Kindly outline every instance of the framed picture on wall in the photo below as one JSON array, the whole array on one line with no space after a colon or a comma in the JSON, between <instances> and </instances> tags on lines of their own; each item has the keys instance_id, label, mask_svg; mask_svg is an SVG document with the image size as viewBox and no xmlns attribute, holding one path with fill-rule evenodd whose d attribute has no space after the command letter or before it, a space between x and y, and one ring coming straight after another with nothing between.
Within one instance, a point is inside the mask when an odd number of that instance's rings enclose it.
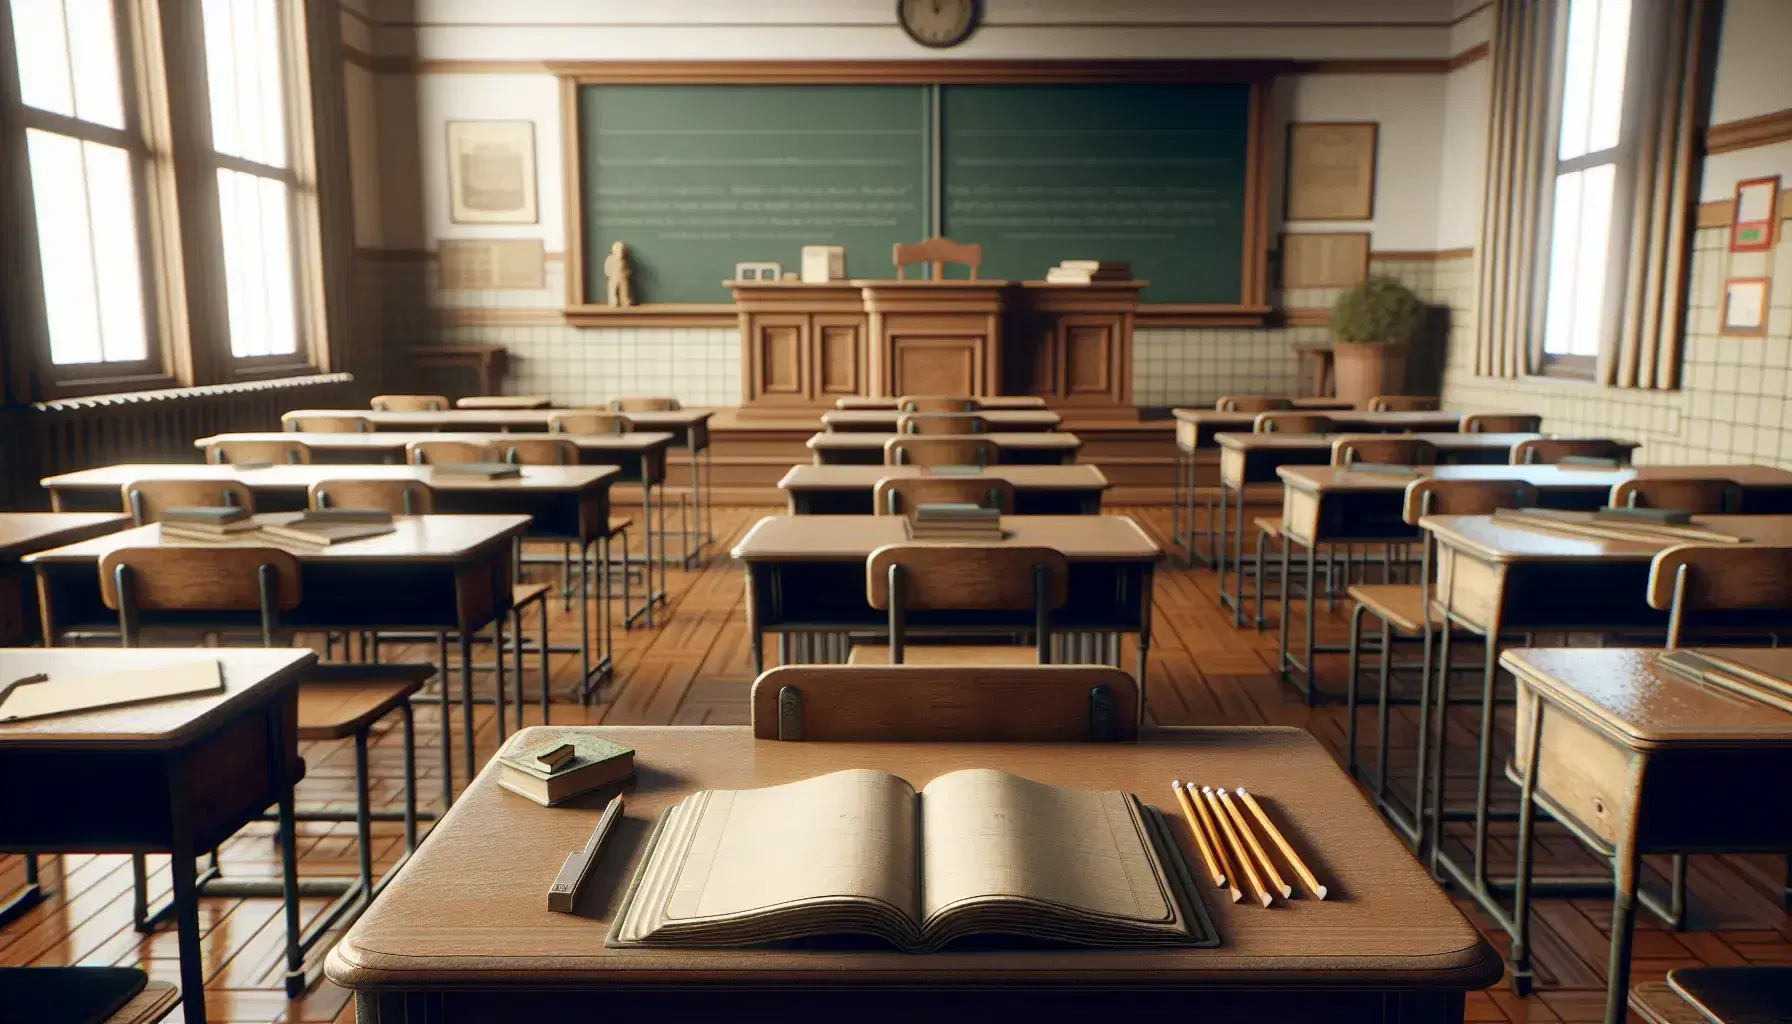
<instances>
[{"instance_id":1,"label":"framed picture on wall","mask_svg":"<svg viewBox=\"0 0 1792 1024\"><path fill-rule=\"evenodd\" d=\"M1780 181L1778 176L1742 180L1737 184L1734 203L1735 209L1729 248L1731 252L1770 251L1774 244Z\"/></svg>"},{"instance_id":2,"label":"framed picture on wall","mask_svg":"<svg viewBox=\"0 0 1792 1024\"><path fill-rule=\"evenodd\" d=\"M1770 284L1769 278L1730 278L1725 284L1720 332L1725 335L1746 336L1761 336L1765 334Z\"/></svg>"},{"instance_id":3,"label":"framed picture on wall","mask_svg":"<svg viewBox=\"0 0 1792 1024\"><path fill-rule=\"evenodd\" d=\"M458 224L515 224L536 223L538 219L533 121L449 121L446 125L449 194L451 221Z\"/></svg>"},{"instance_id":4,"label":"framed picture on wall","mask_svg":"<svg viewBox=\"0 0 1792 1024\"><path fill-rule=\"evenodd\" d=\"M1299 122L1289 125L1285 221L1368 221L1373 215L1378 129L1376 122Z\"/></svg>"}]
</instances>

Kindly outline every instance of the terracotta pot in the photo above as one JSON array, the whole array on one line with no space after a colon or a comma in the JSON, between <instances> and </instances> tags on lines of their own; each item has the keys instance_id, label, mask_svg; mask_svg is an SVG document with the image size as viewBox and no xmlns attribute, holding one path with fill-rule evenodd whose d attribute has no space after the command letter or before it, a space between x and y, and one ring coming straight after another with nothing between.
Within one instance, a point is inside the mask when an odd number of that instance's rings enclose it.
<instances>
[{"instance_id":1,"label":"terracotta pot","mask_svg":"<svg viewBox=\"0 0 1792 1024\"><path fill-rule=\"evenodd\" d=\"M1364 408L1370 398L1379 395L1402 395L1406 373L1406 352L1403 346L1382 342L1350 343L1339 342L1333 345L1336 398L1350 402L1357 408Z\"/></svg>"}]
</instances>

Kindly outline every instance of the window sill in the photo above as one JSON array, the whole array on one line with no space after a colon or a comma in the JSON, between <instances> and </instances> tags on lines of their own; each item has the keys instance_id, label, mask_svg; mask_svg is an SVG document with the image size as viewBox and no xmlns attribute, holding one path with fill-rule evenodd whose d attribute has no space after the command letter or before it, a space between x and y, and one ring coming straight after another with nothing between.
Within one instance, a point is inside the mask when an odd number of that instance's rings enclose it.
<instances>
[{"instance_id":1,"label":"window sill","mask_svg":"<svg viewBox=\"0 0 1792 1024\"><path fill-rule=\"evenodd\" d=\"M1517 379L1527 383L1561 385L1588 388L1604 388L1603 384L1592 378L1572 375L1558 375L1532 373L1520 375Z\"/></svg>"}]
</instances>

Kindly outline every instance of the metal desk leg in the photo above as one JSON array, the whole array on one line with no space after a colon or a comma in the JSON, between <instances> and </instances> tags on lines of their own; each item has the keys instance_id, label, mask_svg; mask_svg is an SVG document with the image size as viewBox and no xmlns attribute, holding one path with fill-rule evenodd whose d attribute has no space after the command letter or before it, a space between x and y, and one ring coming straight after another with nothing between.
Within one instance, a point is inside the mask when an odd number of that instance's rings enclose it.
<instances>
[{"instance_id":1,"label":"metal desk leg","mask_svg":"<svg viewBox=\"0 0 1792 1024\"><path fill-rule=\"evenodd\" d=\"M473 664L471 648L471 635L469 630L462 630L458 637L461 671L463 746L466 775L469 785L477 772L476 760L473 681Z\"/></svg>"},{"instance_id":2,"label":"metal desk leg","mask_svg":"<svg viewBox=\"0 0 1792 1024\"><path fill-rule=\"evenodd\" d=\"M442 800L443 813L453 804L453 765L451 731L452 725L452 711L449 698L450 672L445 633L438 633L438 674L440 686L440 744Z\"/></svg>"},{"instance_id":3,"label":"metal desk leg","mask_svg":"<svg viewBox=\"0 0 1792 1024\"><path fill-rule=\"evenodd\" d=\"M591 674L589 577L590 573L589 551L585 542L581 539L578 575L579 627L579 650L581 671L578 690L581 701L588 687ZM542 655L545 662L549 654L544 647ZM607 601L603 614L607 614ZM605 588L607 598L607 582Z\"/></svg>"},{"instance_id":4,"label":"metal desk leg","mask_svg":"<svg viewBox=\"0 0 1792 1024\"><path fill-rule=\"evenodd\" d=\"M1531 711L1527 738L1528 752L1524 762L1520 793L1513 917L1514 926L1510 954L1512 964L1511 987L1520 996L1529 995L1532 977L1528 939L1530 885L1533 868L1533 856L1536 778L1540 759L1540 740L1543 703L1540 697L1532 694L1530 701Z\"/></svg>"},{"instance_id":5,"label":"metal desk leg","mask_svg":"<svg viewBox=\"0 0 1792 1024\"><path fill-rule=\"evenodd\" d=\"M196 860L198 853L190 833L192 824L188 806L186 767L177 756L168 764L166 773L170 805L170 868L173 889L172 905L177 931L181 1000L185 1021L205 1023L204 975L197 907L198 895ZM284 785L282 792L282 819L290 830L291 788ZM297 900L289 898L290 915L297 912ZM278 760L285 756L277 747L272 756Z\"/></svg>"},{"instance_id":6,"label":"metal desk leg","mask_svg":"<svg viewBox=\"0 0 1792 1024\"><path fill-rule=\"evenodd\" d=\"M1289 639L1290 565L1290 554L1291 546L1286 534L1280 547L1279 561L1278 602L1279 607L1278 624L1278 654L1277 674L1279 679L1286 681L1290 678L1287 655Z\"/></svg>"},{"instance_id":7,"label":"metal desk leg","mask_svg":"<svg viewBox=\"0 0 1792 1024\"><path fill-rule=\"evenodd\" d=\"M1304 576L1304 615L1305 635L1303 639L1304 664L1303 662L1304 683L1301 687L1307 706L1312 707L1317 701L1315 650L1316 609L1315 594L1318 549L1316 545L1308 548ZM1287 546L1291 538L1285 534L1283 545Z\"/></svg>"},{"instance_id":8,"label":"metal desk leg","mask_svg":"<svg viewBox=\"0 0 1792 1024\"><path fill-rule=\"evenodd\" d=\"M1626 1020L1631 951L1634 936L1639 860L1636 823L1633 818L1621 828L1614 858L1614 902L1611 923L1611 943L1608 964L1608 982L1605 1005L1606 1024L1622 1024ZM1641 780L1632 779L1632 785L1637 785Z\"/></svg>"},{"instance_id":9,"label":"metal desk leg","mask_svg":"<svg viewBox=\"0 0 1792 1024\"><path fill-rule=\"evenodd\" d=\"M702 519L706 542L713 544L716 540L713 530L713 495L710 489L713 477L713 465L710 445L705 445L703 451L703 467L704 513Z\"/></svg>"},{"instance_id":10,"label":"metal desk leg","mask_svg":"<svg viewBox=\"0 0 1792 1024\"><path fill-rule=\"evenodd\" d=\"M702 512L702 493L700 483L700 471L698 454L693 438L686 438L690 445L691 502L691 518L684 524L685 546L685 568L690 569L701 552L703 541L701 534Z\"/></svg>"},{"instance_id":11,"label":"metal desk leg","mask_svg":"<svg viewBox=\"0 0 1792 1024\"><path fill-rule=\"evenodd\" d=\"M1494 711L1498 664L1500 625L1497 620L1489 624L1484 640L1484 653L1482 699L1475 814L1473 868L1472 880L1475 887L1483 893L1488 892L1487 850L1488 846L1490 789L1494 770Z\"/></svg>"},{"instance_id":12,"label":"metal desk leg","mask_svg":"<svg viewBox=\"0 0 1792 1024\"><path fill-rule=\"evenodd\" d=\"M1187 568L1193 565L1193 553L1192 530L1185 537L1184 528L1184 501L1186 493L1185 480L1187 466L1185 458L1179 447L1175 466L1174 485L1172 507L1172 540L1174 545L1184 547L1183 567Z\"/></svg>"},{"instance_id":13,"label":"metal desk leg","mask_svg":"<svg viewBox=\"0 0 1792 1024\"><path fill-rule=\"evenodd\" d=\"M503 623L504 615L494 615L491 627L494 662L494 687L497 733L498 740L501 745L507 735L506 724L505 664L503 654ZM518 714L520 727L521 710L519 705Z\"/></svg>"},{"instance_id":14,"label":"metal desk leg","mask_svg":"<svg viewBox=\"0 0 1792 1024\"><path fill-rule=\"evenodd\" d=\"M280 708L270 708L268 723L277 796L277 828L282 861L281 885L287 941L284 986L289 997L302 995L306 986L300 913L294 782L286 755L285 717ZM173 859L184 866L193 863L190 855L183 861L178 852Z\"/></svg>"},{"instance_id":15,"label":"metal desk leg","mask_svg":"<svg viewBox=\"0 0 1792 1024\"><path fill-rule=\"evenodd\" d=\"M1218 577L1218 589L1219 599L1224 603L1226 592L1226 581L1228 566L1225 550L1225 541L1227 534L1228 496L1228 485L1222 480L1219 485L1218 518L1216 542L1212 552L1214 564Z\"/></svg>"}]
</instances>

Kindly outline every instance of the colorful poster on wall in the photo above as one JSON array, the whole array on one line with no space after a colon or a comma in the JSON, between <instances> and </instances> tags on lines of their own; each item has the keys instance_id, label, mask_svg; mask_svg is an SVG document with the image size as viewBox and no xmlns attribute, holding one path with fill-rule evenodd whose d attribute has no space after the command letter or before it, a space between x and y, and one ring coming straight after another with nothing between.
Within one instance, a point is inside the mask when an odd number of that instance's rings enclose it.
<instances>
[{"instance_id":1,"label":"colorful poster on wall","mask_svg":"<svg viewBox=\"0 0 1792 1024\"><path fill-rule=\"evenodd\" d=\"M1730 252L1769 251L1774 246L1780 181L1778 176L1743 180L1737 184L1735 198L1735 207L1730 244Z\"/></svg>"}]
</instances>

